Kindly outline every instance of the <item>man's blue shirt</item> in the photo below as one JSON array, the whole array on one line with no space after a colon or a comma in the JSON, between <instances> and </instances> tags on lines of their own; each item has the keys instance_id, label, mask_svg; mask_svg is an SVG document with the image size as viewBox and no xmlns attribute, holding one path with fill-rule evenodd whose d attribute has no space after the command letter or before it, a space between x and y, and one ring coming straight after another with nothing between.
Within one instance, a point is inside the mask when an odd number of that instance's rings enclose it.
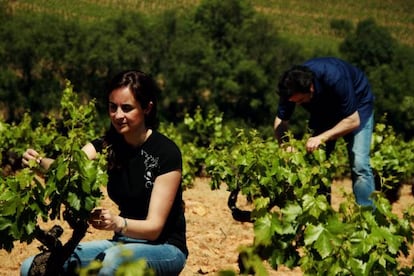
<instances>
[{"instance_id":1,"label":"man's blue shirt","mask_svg":"<svg viewBox=\"0 0 414 276\"><path fill-rule=\"evenodd\" d=\"M373 111L373 107L374 97L371 91L371 88L367 78L361 70L340 59L331 57L325 57L321 58L316 58L306 61L303 65L307 67L314 72L315 76L313 81L315 92L310 102L302 105L310 114L309 127L317 132L321 132L331 128L341 120L358 111L361 123L360 128L363 127ZM283 120L289 120L295 108L295 103L286 101L280 101L278 107L277 116Z\"/></svg>"}]
</instances>

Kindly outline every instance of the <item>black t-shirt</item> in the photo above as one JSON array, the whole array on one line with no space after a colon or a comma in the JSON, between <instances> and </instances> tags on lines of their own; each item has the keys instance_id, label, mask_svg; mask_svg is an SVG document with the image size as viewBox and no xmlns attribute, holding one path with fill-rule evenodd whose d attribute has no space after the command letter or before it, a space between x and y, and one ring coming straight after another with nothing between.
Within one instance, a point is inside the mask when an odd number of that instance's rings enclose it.
<instances>
[{"instance_id":1,"label":"black t-shirt","mask_svg":"<svg viewBox=\"0 0 414 276\"><path fill-rule=\"evenodd\" d=\"M182 158L180 150L174 142L154 129L152 133L140 148L127 147L126 160L123 160L123 166L114 168L108 170L108 179L107 188L109 197L118 205L121 216L133 219L145 219L147 216L151 194L155 178L160 175L176 170L182 170ZM163 230L160 236L154 243L163 243L167 242L176 246L188 256L188 250L186 244L186 224L184 214L182 195L182 188L180 184L171 210ZM97 152L102 151L103 143L103 137L92 142Z\"/></svg>"}]
</instances>

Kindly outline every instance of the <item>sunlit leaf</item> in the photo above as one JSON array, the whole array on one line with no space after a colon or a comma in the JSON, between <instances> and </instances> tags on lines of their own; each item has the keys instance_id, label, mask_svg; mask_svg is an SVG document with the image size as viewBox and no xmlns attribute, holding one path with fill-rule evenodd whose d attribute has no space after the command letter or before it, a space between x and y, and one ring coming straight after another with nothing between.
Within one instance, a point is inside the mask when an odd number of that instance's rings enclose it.
<instances>
[{"instance_id":1,"label":"sunlit leaf","mask_svg":"<svg viewBox=\"0 0 414 276\"><path fill-rule=\"evenodd\" d=\"M254 227L256 242L259 244L267 245L271 244L271 239L274 233L272 223L272 218L270 215L266 215L268 216L261 217L255 222Z\"/></svg>"}]
</instances>

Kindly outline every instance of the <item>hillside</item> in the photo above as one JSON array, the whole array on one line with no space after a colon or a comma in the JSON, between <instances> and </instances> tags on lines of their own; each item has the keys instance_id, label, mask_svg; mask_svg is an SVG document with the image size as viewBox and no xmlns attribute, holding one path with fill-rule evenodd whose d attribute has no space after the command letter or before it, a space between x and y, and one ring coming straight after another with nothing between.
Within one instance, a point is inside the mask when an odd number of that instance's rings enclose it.
<instances>
[{"instance_id":1,"label":"hillside","mask_svg":"<svg viewBox=\"0 0 414 276\"><path fill-rule=\"evenodd\" d=\"M293 0L288 1L280 0L254 0L252 2L257 11L273 18L281 35L305 45L307 50L316 49L329 49L335 52L337 44L342 40L341 35L336 33L331 29L330 24L333 19L337 19L350 21L355 27L358 22L371 17L380 25L387 28L397 40L403 44L414 47L414 4L410 1L401 0L387 1L383 0L379 1L367 0L328 1L320 0L307 1ZM182 11L196 7L202 1L198 0L145 0L141 1L135 0L87 0L81 1L63 0L59 1L37 0L22 0L18 1L7 1L14 12L56 14L66 18L74 18L85 21L103 20L126 11L136 10L145 14L154 14L170 9L177 8Z\"/></svg>"}]
</instances>

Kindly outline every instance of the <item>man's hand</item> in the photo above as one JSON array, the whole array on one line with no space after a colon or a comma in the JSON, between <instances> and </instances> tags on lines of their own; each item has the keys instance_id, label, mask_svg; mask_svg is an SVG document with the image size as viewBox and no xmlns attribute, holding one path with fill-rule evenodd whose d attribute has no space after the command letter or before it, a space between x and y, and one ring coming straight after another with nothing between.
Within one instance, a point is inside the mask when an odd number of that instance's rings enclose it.
<instances>
[{"instance_id":1,"label":"man's hand","mask_svg":"<svg viewBox=\"0 0 414 276\"><path fill-rule=\"evenodd\" d=\"M320 147L320 145L324 144L326 140L323 136L319 135L319 136L310 137L307 141L306 144L306 148L307 152L312 152L316 150Z\"/></svg>"}]
</instances>

